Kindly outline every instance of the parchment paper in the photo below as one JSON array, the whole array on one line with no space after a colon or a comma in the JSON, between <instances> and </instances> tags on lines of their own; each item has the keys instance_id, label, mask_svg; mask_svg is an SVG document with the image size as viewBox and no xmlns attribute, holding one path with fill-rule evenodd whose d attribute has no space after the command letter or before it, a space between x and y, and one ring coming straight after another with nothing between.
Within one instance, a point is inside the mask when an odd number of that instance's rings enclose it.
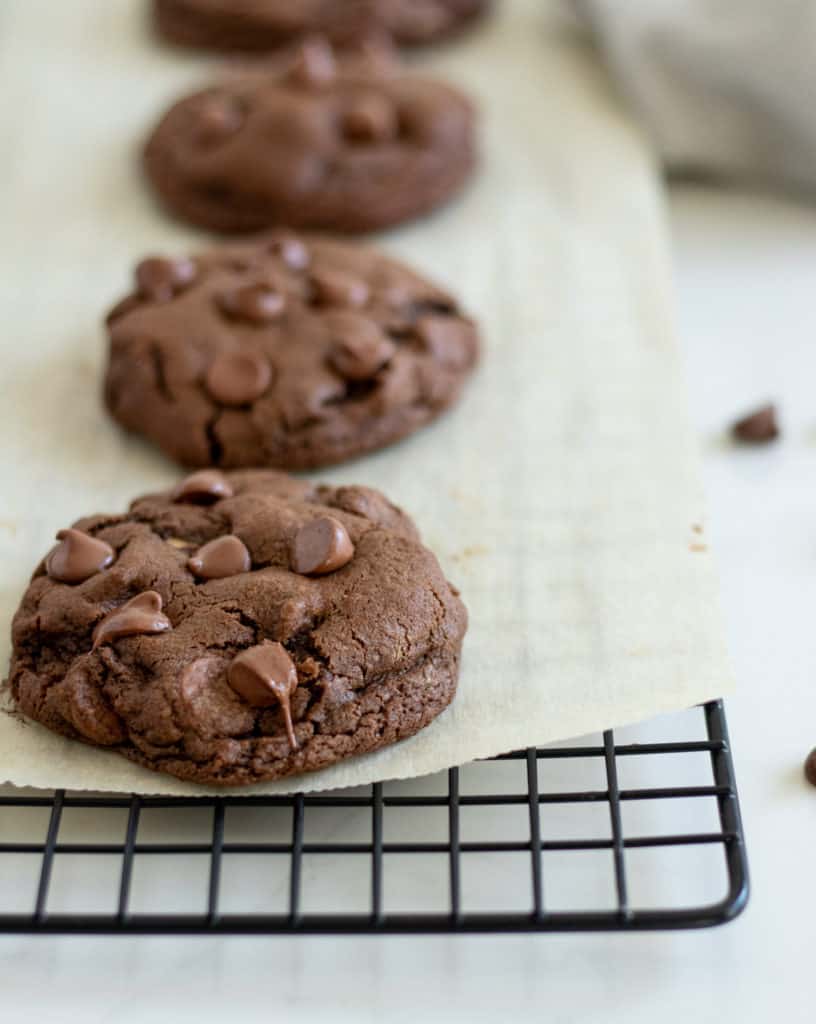
<instances>
[{"instance_id":1,"label":"parchment paper","mask_svg":"<svg viewBox=\"0 0 816 1024\"><path fill-rule=\"evenodd\" d=\"M460 84L482 105L483 164L466 196L434 217L378 240L459 292L484 326L484 360L461 405L437 424L392 449L324 474L326 479L375 485L413 513L451 579L460 586L471 615L458 698L450 710L422 734L393 748L260 791L312 790L417 775L480 757L627 723L722 695L730 686L714 576L704 537L701 495L672 323L662 202L653 162L592 59L538 0L505 0L493 22L456 44L416 60ZM211 60L162 48L149 36L138 0L5 0L0 11L1 113L4 143L0 164L2 357L0 416L4 480L0 516L2 662L7 664L7 626L33 567L58 530L84 513L123 510L131 497L176 480L178 471L142 442L125 437L104 415L99 398L104 345L99 316L127 289L132 262L149 251L184 251L203 237L167 220L153 204L135 159L141 140L168 100L211 74ZM59 739L38 726L0 714L0 778L32 786L174 794L205 791L137 768L116 755Z\"/></svg>"}]
</instances>

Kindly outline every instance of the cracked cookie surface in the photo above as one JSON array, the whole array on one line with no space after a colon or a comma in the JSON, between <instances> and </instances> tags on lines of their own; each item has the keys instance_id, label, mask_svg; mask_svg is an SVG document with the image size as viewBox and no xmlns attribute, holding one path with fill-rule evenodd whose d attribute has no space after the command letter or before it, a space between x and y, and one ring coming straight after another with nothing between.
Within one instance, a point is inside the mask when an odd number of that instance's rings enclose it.
<instances>
[{"instance_id":1,"label":"cracked cookie surface","mask_svg":"<svg viewBox=\"0 0 816 1024\"><path fill-rule=\"evenodd\" d=\"M109 412L127 429L147 437L180 463L191 466L309 468L331 464L383 447L419 429L455 402L477 359L477 331L452 296L400 264L369 248L278 232L257 240L221 246L194 259L146 259L136 270L136 290L109 315L110 349L105 392Z\"/></svg>"},{"instance_id":2,"label":"cracked cookie surface","mask_svg":"<svg viewBox=\"0 0 816 1024\"><path fill-rule=\"evenodd\" d=\"M428 725L453 700L467 612L430 551L421 544L412 521L379 493L365 488L316 486L273 471L248 471L222 475L212 471L195 475L174 491L136 499L126 515L88 517L60 535L60 543L40 564L14 618L9 688L19 710L59 734L111 749L148 768L202 784L239 785L308 772L400 740ZM249 561L211 556L224 536L247 552Z\"/></svg>"},{"instance_id":3,"label":"cracked cookie surface","mask_svg":"<svg viewBox=\"0 0 816 1024\"><path fill-rule=\"evenodd\" d=\"M457 194L475 166L475 113L471 102L450 85L407 72L381 52L337 58L325 41L312 38L291 54L278 56L256 69L228 74L211 87L180 99L163 116L147 142L144 156L147 175L166 208L183 219L215 231L239 233L279 226L354 234L380 230L426 214Z\"/></svg>"}]
</instances>

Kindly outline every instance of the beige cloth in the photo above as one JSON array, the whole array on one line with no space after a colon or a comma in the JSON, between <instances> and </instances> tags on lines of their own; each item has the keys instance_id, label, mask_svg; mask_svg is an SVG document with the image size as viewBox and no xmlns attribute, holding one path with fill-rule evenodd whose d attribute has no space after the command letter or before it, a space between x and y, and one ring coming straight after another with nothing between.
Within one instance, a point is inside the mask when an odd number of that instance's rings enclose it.
<instances>
[{"instance_id":1,"label":"beige cloth","mask_svg":"<svg viewBox=\"0 0 816 1024\"><path fill-rule=\"evenodd\" d=\"M326 788L427 772L533 743L544 743L638 720L721 695L730 688L712 563L702 534L703 506L671 316L662 197L648 152L587 53L564 36L538 0L513 0L489 24L458 44L419 59L430 69L463 85L483 107L483 168L462 199L428 220L382 238L382 244L459 291L484 325L484 360L461 405L444 419L393 449L325 473L325 479L378 486L414 515L472 613L459 694L452 708L425 732L400 745L264 791ZM105 416L98 397L104 348L99 315L127 286L131 263L147 251L182 251L202 238L164 218L153 204L136 164L137 145L165 103L211 70L205 60L159 48L144 32L136 2L5 0L0 17L0 111L8 144L0 169L0 221L5 226L0 287L3 359L0 443L5 474L0 521L3 633L38 558L49 548L55 531L83 513L123 509L131 496L173 482L177 471L149 447L122 434ZM189 793L192 787L132 766L116 755L62 740L37 727L0 714L0 777L22 784L162 793Z\"/></svg>"},{"instance_id":2,"label":"beige cloth","mask_svg":"<svg viewBox=\"0 0 816 1024\"><path fill-rule=\"evenodd\" d=\"M816 120L813 115L813 99L816 94L816 0L569 0L591 26L613 72L670 169L707 173L722 177L753 180L812 191L816 190Z\"/></svg>"}]
</instances>

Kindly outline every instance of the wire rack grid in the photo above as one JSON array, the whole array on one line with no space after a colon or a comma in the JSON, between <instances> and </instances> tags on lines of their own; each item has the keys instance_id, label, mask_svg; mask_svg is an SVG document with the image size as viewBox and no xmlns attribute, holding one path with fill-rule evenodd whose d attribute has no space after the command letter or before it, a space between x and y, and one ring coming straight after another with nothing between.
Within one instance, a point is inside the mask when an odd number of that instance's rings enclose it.
<instances>
[{"instance_id":1,"label":"wire rack grid","mask_svg":"<svg viewBox=\"0 0 816 1024\"><path fill-rule=\"evenodd\" d=\"M435 933L677 929L717 925L736 917L748 900L748 875L743 832L723 705L717 700L689 713L700 717L700 737L622 744L610 730L595 743L524 750L420 780L305 796L188 799L0 790L0 931L24 933ZM697 893L675 891L681 873L702 882ZM655 786L670 761L686 778ZM675 859L690 853L697 859L682 873ZM688 785L689 758L697 766Z\"/></svg>"}]
</instances>

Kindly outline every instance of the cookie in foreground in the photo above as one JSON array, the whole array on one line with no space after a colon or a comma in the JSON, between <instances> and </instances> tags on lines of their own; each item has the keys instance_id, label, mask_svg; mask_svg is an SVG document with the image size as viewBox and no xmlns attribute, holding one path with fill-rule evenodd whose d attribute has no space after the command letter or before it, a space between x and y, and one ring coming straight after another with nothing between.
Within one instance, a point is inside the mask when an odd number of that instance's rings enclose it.
<instances>
[{"instance_id":1,"label":"cookie in foreground","mask_svg":"<svg viewBox=\"0 0 816 1024\"><path fill-rule=\"evenodd\" d=\"M488 8L490 0L296 0L176 0L153 0L155 26L161 35L174 44L215 50L260 52L286 45L304 35L321 32L340 44L354 44L371 32L386 31L400 44L415 45L433 42L456 33Z\"/></svg>"},{"instance_id":2,"label":"cookie in foreground","mask_svg":"<svg viewBox=\"0 0 816 1024\"><path fill-rule=\"evenodd\" d=\"M375 250L339 242L278 232L253 241L222 246L191 259L148 258L136 268L135 290L109 315L110 349L105 391L108 410L127 429L145 436L182 464L190 466L309 468L336 463L392 443L424 426L456 401L477 360L477 330L449 293Z\"/></svg>"},{"instance_id":3,"label":"cookie in foreground","mask_svg":"<svg viewBox=\"0 0 816 1024\"><path fill-rule=\"evenodd\" d=\"M337 59L326 42L318 38L307 41L292 54L256 69L225 75L217 84L179 100L164 115L145 146L145 165L148 177L166 207L180 218L219 232L247 232L280 225L358 234L383 229L431 212L459 192L475 166L475 117L472 105L456 88L409 72L390 59L367 58Z\"/></svg>"},{"instance_id":4,"label":"cookie in foreground","mask_svg":"<svg viewBox=\"0 0 816 1024\"><path fill-rule=\"evenodd\" d=\"M316 486L270 470L225 474L207 469L183 480L173 491L135 499L127 515L87 517L58 535L58 542L38 568L14 618L9 688L19 711L61 735L109 749L145 767L197 783L231 786L277 779L315 770L401 740L427 726L454 698L467 611L408 517L376 491L361 487Z\"/></svg>"}]
</instances>

